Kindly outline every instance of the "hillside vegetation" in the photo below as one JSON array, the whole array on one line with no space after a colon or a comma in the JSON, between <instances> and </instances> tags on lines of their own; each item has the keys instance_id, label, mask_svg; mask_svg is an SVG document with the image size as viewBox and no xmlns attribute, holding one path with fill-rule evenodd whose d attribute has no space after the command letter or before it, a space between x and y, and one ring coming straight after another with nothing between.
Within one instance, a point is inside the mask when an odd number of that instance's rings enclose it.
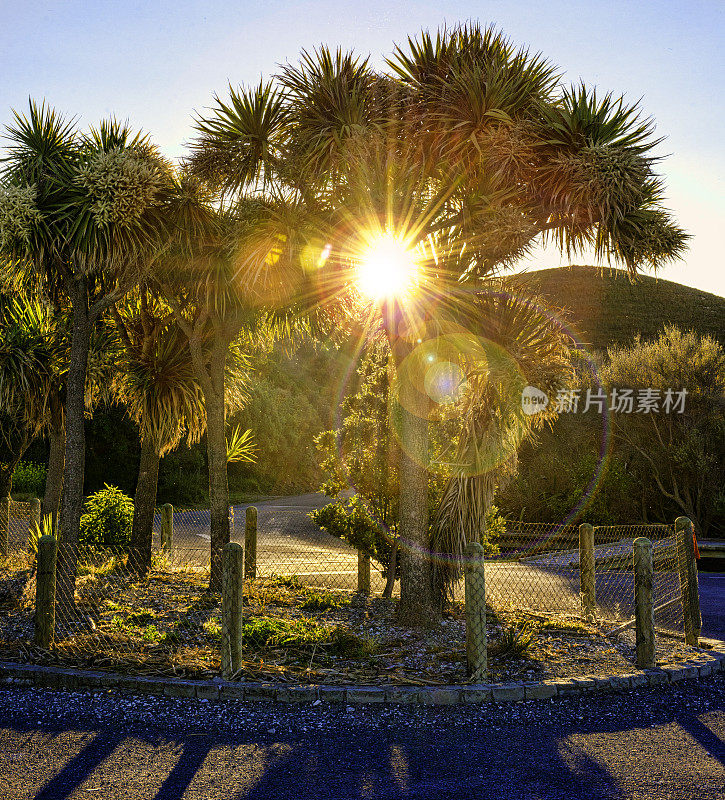
<instances>
[{"instance_id":1,"label":"hillside vegetation","mask_svg":"<svg viewBox=\"0 0 725 800\"><path fill-rule=\"evenodd\" d=\"M710 334L725 346L725 298L663 279L644 275L632 282L624 270L607 269L603 272L598 268L590 266L573 266L523 273L520 278L535 287L541 295L555 307L565 309L565 318L584 345L601 350L615 344L629 344L638 332L647 341L656 338L666 324L671 323L684 330L693 329L700 334Z\"/></svg>"}]
</instances>

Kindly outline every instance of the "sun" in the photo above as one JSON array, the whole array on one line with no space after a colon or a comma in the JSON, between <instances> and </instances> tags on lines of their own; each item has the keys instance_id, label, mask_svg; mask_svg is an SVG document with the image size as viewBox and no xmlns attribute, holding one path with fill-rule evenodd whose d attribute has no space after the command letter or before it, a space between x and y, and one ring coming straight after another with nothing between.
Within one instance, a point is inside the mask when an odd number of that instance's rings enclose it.
<instances>
[{"instance_id":1,"label":"sun","mask_svg":"<svg viewBox=\"0 0 725 800\"><path fill-rule=\"evenodd\" d=\"M362 294L371 299L380 301L403 296L409 293L415 283L419 272L415 252L400 238L388 233L384 233L372 239L368 245L358 266L357 284Z\"/></svg>"}]
</instances>

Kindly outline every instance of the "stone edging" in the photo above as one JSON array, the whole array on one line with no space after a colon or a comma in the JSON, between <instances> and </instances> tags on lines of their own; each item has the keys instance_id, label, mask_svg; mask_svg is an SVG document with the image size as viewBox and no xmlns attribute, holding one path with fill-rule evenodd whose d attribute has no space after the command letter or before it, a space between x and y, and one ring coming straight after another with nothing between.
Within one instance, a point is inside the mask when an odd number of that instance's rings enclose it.
<instances>
[{"instance_id":1,"label":"stone edging","mask_svg":"<svg viewBox=\"0 0 725 800\"><path fill-rule=\"evenodd\" d=\"M116 689L122 692L215 700L219 699L308 703L318 701L358 704L416 704L440 706L468 703L507 702L542 699L673 683L688 679L694 679L725 671L725 641L700 639L709 649L696 658L667 667L608 677L583 676L575 678L501 684L477 684L441 686L303 685L226 681L218 678L200 681L173 678L130 676L112 673L0 662L0 685L21 686L31 685L67 689L84 689L105 691Z\"/></svg>"}]
</instances>

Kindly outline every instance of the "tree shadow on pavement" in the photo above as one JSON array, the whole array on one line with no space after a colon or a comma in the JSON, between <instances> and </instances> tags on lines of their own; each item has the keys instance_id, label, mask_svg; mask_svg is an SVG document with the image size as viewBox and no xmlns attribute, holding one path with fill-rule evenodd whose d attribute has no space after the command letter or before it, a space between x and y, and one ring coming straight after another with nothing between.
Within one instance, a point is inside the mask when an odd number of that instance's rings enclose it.
<instances>
[{"instance_id":1,"label":"tree shadow on pavement","mask_svg":"<svg viewBox=\"0 0 725 800\"><path fill-rule=\"evenodd\" d=\"M717 692L708 706L704 723L682 698L650 692L600 696L594 701L568 700L533 705L411 709L407 720L404 707L393 713L380 708L318 709L320 725L305 709L290 708L285 722L293 732L269 733L264 708L259 706L248 732L212 735L198 729L178 733L131 726L124 732L109 731L106 725L78 725L78 732L98 734L34 795L37 800L56 800L70 796L128 738L151 751L161 739L182 749L179 758L154 775L153 786L144 795L122 794L158 800L192 797L256 800L346 800L356 798L423 800L621 800L632 797L715 798L725 779L725 744L720 737L725 729L725 696ZM39 729L28 720L28 724L13 724L12 730L21 733Z\"/></svg>"}]
</instances>

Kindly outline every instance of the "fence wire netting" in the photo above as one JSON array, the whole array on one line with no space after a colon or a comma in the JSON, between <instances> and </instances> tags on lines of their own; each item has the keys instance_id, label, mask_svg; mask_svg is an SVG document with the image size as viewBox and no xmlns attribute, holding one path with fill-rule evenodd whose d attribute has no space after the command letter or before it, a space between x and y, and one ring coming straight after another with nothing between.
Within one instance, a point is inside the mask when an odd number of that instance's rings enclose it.
<instances>
[{"instance_id":1,"label":"fence wire netting","mask_svg":"<svg viewBox=\"0 0 725 800\"><path fill-rule=\"evenodd\" d=\"M208 591L210 576L210 514L208 509L174 510L171 546L162 538L163 512L155 514L151 572L140 576L129 569L127 553L119 547L80 548L74 598L63 597L59 578L52 659L57 662L158 674L219 674L221 625L221 597ZM302 660L311 662L317 651L335 652L339 631L334 618L342 598L355 598L359 579L358 553L353 547L319 529L308 516L312 506L291 506L280 502L259 505L255 580L245 580L245 648L266 646L265 655L292 652L301 636L309 646ZM578 526L540 523L509 522L495 542L499 552L485 561L486 602L490 610L516 609L578 617L581 612ZM633 539L645 535L653 544L653 601L657 632L669 637L681 636L684 627L679 571L683 559L673 525L621 525L594 527L594 544L596 625L603 634L625 628L634 619ZM36 591L33 507L29 504L12 503L8 523L8 554L0 560L0 657L30 661L47 660L33 644ZM245 507L229 510L233 541L245 542ZM370 562L370 595L380 597L387 582L381 565ZM363 603L359 610L359 629L377 635ZM69 561L62 542L58 545L58 564ZM463 579L453 595L462 604L465 598ZM281 613L284 623L268 621Z\"/></svg>"},{"instance_id":2,"label":"fence wire netting","mask_svg":"<svg viewBox=\"0 0 725 800\"><path fill-rule=\"evenodd\" d=\"M489 560L486 576L488 602L494 604L514 603L530 608L578 613L581 606L580 591L579 526L507 521L505 534L497 541L500 553ZM604 627L613 628L634 618L634 587L632 542L639 537L646 537L653 543L653 600L656 628L678 634L683 630L683 614L678 566L678 545L673 525L653 524L599 526L594 527L595 598L597 617Z\"/></svg>"}]
</instances>

